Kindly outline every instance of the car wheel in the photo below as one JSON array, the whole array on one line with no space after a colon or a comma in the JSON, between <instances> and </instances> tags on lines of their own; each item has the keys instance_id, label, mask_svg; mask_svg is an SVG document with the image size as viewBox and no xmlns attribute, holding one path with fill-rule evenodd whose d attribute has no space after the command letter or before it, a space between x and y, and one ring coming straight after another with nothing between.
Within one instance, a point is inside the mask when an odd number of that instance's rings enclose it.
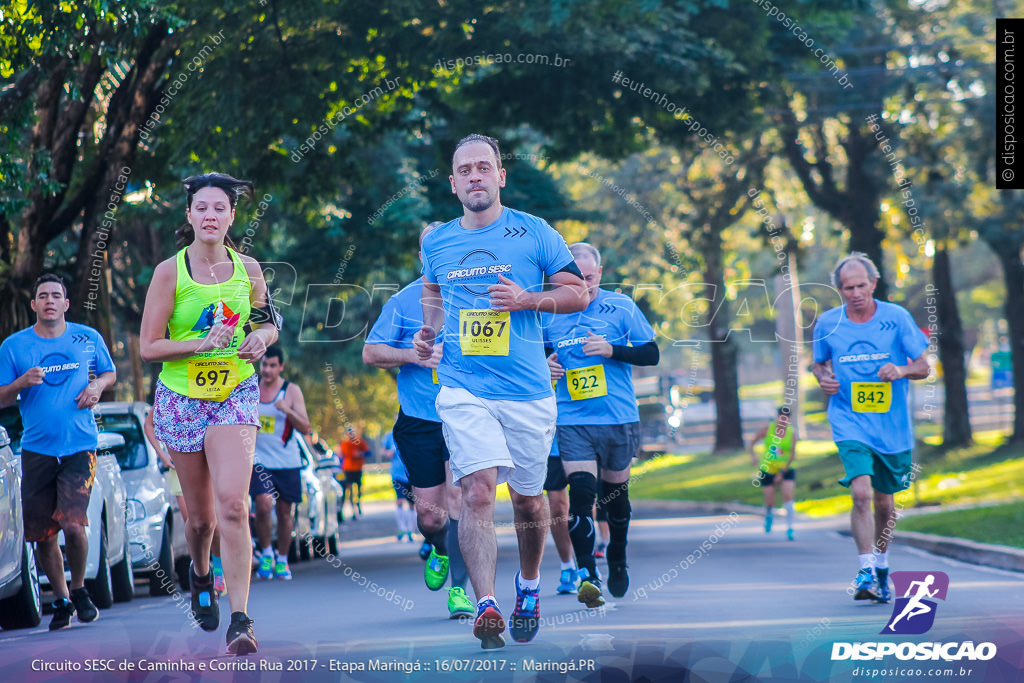
<instances>
[{"instance_id":1,"label":"car wheel","mask_svg":"<svg viewBox=\"0 0 1024 683\"><path fill-rule=\"evenodd\" d=\"M29 542L24 542L21 566L21 587L18 593L0 601L0 627L6 630L21 628L30 628L38 626L41 622L42 610L38 573L34 553Z\"/></svg>"},{"instance_id":2,"label":"car wheel","mask_svg":"<svg viewBox=\"0 0 1024 683\"><path fill-rule=\"evenodd\" d=\"M154 570L149 579L149 595L154 596L161 596L172 595L176 592L173 576L174 567L171 543L172 536L169 524L165 522L162 535L160 553Z\"/></svg>"},{"instance_id":3,"label":"car wheel","mask_svg":"<svg viewBox=\"0 0 1024 683\"><path fill-rule=\"evenodd\" d=\"M86 579L85 585L96 607L100 609L110 608L114 603L113 590L109 562L107 558L107 532L106 521L104 520L101 528L99 556L99 566L96 577L92 579Z\"/></svg>"},{"instance_id":4,"label":"car wheel","mask_svg":"<svg viewBox=\"0 0 1024 683\"><path fill-rule=\"evenodd\" d=\"M174 562L175 571L179 585L182 591L191 592L188 573L191 561L190 556L179 556Z\"/></svg>"},{"instance_id":5,"label":"car wheel","mask_svg":"<svg viewBox=\"0 0 1024 683\"><path fill-rule=\"evenodd\" d=\"M130 546L128 540L129 537L126 530L124 547L122 560L111 568L111 573L112 594L115 602L126 602L131 601L134 597L134 573L131 560Z\"/></svg>"}]
</instances>

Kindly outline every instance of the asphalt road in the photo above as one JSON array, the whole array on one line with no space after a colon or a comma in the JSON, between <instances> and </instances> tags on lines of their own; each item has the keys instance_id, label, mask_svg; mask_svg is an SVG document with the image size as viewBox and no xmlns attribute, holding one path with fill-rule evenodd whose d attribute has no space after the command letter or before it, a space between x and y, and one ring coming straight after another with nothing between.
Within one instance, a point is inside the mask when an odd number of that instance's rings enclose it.
<instances>
[{"instance_id":1,"label":"asphalt road","mask_svg":"<svg viewBox=\"0 0 1024 683\"><path fill-rule=\"evenodd\" d=\"M182 680L265 681L348 680L657 681L901 681L922 680L913 668L938 669L927 681L1008 681L1024 679L1024 575L968 565L898 546L890 552L893 570L945 571L951 581L946 601L939 601L934 626L923 636L880 636L893 607L853 601L845 591L857 568L852 541L835 533L842 521L800 523L796 542L788 542L781 533L765 534L759 516L731 515L682 517L668 508L637 504L630 538L631 588L622 599L611 599L604 610L587 610L572 597L554 595L558 574L557 557L549 540L542 572L541 628L535 641L482 652L468 623L448 620L444 592L432 593L424 587L417 545L394 541L390 505L367 506L367 515L357 522L347 521L340 557L295 564L293 582L254 582L249 609L261 647L258 655L236 659L223 655L225 625L216 634L195 630L186 614L187 598L149 598L140 582L136 600L105 610L98 621L51 634L46 629L48 614L37 630L0 632L0 681ZM902 662L891 656L881 661L830 661L834 642L994 642L998 654L988 662ZM514 605L515 539L509 507L502 506L499 517L498 600L506 617ZM911 675L857 675L856 668L866 666L909 670ZM45 668L78 667L72 671L40 671ZM152 670L155 662L178 671ZM85 670L113 666L114 673Z\"/></svg>"}]
</instances>

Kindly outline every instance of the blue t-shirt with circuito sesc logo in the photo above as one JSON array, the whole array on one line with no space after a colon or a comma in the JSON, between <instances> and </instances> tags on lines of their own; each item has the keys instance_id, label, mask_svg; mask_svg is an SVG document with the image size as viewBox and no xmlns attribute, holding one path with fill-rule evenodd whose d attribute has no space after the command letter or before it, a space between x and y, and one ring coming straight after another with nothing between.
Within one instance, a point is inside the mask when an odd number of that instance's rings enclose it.
<instances>
[{"instance_id":1,"label":"blue t-shirt with circuito sesc logo","mask_svg":"<svg viewBox=\"0 0 1024 683\"><path fill-rule=\"evenodd\" d=\"M500 284L499 275L505 276L527 291L542 291L544 275L554 275L574 261L563 238L542 219L506 207L495 222L478 229L467 229L456 219L434 229L423 239L424 280L439 284L444 305L443 355L438 374L441 385L464 388L477 397L495 400L536 400L553 395L545 358L539 312L531 310L504 312L492 311L487 286Z\"/></svg>"},{"instance_id":2,"label":"blue t-shirt with circuito sesc logo","mask_svg":"<svg viewBox=\"0 0 1024 683\"><path fill-rule=\"evenodd\" d=\"M0 385L9 385L33 367L42 367L45 373L42 384L28 387L20 392L20 408L24 429L21 444L23 450L58 457L96 449L98 432L92 409L77 407L76 397L88 386L91 371L95 376L116 369L103 339L97 331L87 326L68 322L64 334L52 339L40 337L31 326L8 337L0 347Z\"/></svg>"},{"instance_id":3,"label":"blue t-shirt with circuito sesc logo","mask_svg":"<svg viewBox=\"0 0 1024 683\"><path fill-rule=\"evenodd\" d=\"M397 348L407 349L413 347L413 337L423 325L423 312L421 298L423 279L417 279L392 296L385 304L379 317L370 331L366 340L366 344L381 344ZM414 363L408 363L399 367L397 378L397 391L402 410L407 416L440 423L435 404L440 384L435 382L434 371Z\"/></svg>"},{"instance_id":4,"label":"blue t-shirt with circuito sesc logo","mask_svg":"<svg viewBox=\"0 0 1024 683\"><path fill-rule=\"evenodd\" d=\"M878 370L888 362L901 366L918 357L928 348L928 341L906 310L900 306L876 300L877 311L869 322L853 323L846 315L845 305L827 311L820 316L814 327L813 340L814 362L821 363L831 360L833 372L840 385L838 393L830 397L827 412L835 442L850 440L864 443L880 453L891 454L911 450L913 446L912 418L908 398L910 381L904 378L889 383L878 379Z\"/></svg>"},{"instance_id":5,"label":"blue t-shirt with circuito sesc logo","mask_svg":"<svg viewBox=\"0 0 1024 683\"><path fill-rule=\"evenodd\" d=\"M654 340L654 331L635 303L624 294L599 289L597 296L583 312L564 314L543 314L544 340L553 348L566 375L557 382L555 390L558 404L557 425L619 425L640 421L632 378L632 365L598 355L585 356L583 349L589 337L588 332L604 337L611 345L638 346Z\"/></svg>"}]
</instances>

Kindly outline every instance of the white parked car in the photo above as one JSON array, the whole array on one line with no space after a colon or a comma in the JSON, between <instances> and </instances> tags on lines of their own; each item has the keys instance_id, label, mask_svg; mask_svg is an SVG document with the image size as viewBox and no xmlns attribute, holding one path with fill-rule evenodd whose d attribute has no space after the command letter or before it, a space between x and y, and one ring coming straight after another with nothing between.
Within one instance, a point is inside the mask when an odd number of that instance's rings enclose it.
<instances>
[{"instance_id":1,"label":"white parked car","mask_svg":"<svg viewBox=\"0 0 1024 683\"><path fill-rule=\"evenodd\" d=\"M25 541L20 487L21 475L20 452L16 455L11 446L11 440L5 428L0 425L0 626L4 629L29 628L38 626L41 620L42 611L38 572L33 545Z\"/></svg>"},{"instance_id":2,"label":"white parked car","mask_svg":"<svg viewBox=\"0 0 1024 683\"><path fill-rule=\"evenodd\" d=\"M86 528L89 549L87 559L85 584L94 603L101 609L109 608L113 603L130 601L134 596L134 577L130 558L129 539L125 509L127 500L125 487L115 453L116 449L123 448L126 440L118 434L99 433L96 474L87 511L89 524ZM67 567L64 534L60 531L59 540ZM42 586L49 588L49 580L44 575L40 577ZM70 571L65 569L65 578L70 583Z\"/></svg>"},{"instance_id":3,"label":"white parked car","mask_svg":"<svg viewBox=\"0 0 1024 683\"><path fill-rule=\"evenodd\" d=\"M184 524L174 496L170 494L163 474L165 470L155 449L144 436L143 425L151 407L145 402L105 402L97 405L94 411L100 432L118 434L124 438L126 445L114 451L126 486L128 533L134 575L147 577L150 596L169 595L176 593L174 572L176 561L188 561L188 550L184 535Z\"/></svg>"}]
</instances>

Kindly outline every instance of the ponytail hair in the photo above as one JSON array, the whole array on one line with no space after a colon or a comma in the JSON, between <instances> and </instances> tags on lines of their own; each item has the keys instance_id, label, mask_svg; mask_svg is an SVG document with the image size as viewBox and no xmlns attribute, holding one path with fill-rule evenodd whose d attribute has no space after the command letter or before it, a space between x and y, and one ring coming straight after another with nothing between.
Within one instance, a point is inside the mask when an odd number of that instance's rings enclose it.
<instances>
[{"instance_id":1,"label":"ponytail hair","mask_svg":"<svg viewBox=\"0 0 1024 683\"><path fill-rule=\"evenodd\" d=\"M234 210L238 197L245 196L251 200L254 195L254 184L250 181L237 179L229 175L221 173L207 173L186 178L183 182L187 197L187 207L191 208L196 191L206 187L216 187L224 191L228 198L231 209ZM187 223L175 231L176 249L179 250L191 244L194 240L195 236L193 227ZM229 236L225 235L225 244L235 250L235 245Z\"/></svg>"}]
</instances>

